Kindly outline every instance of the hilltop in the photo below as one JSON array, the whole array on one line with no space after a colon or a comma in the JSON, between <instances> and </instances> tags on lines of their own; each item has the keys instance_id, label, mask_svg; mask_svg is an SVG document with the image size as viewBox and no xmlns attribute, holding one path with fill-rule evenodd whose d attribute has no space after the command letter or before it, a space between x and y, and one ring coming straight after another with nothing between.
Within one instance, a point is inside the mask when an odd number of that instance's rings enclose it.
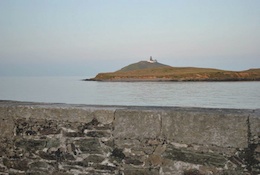
<instances>
[{"instance_id":1,"label":"hilltop","mask_svg":"<svg viewBox=\"0 0 260 175\"><path fill-rule=\"evenodd\" d=\"M134 63L124 67L118 71L115 72L121 73L119 72L124 72L137 70L148 69L154 68L165 67L170 67L167 65L156 62L152 63L154 62L143 61L139 61L141 62Z\"/></svg>"},{"instance_id":2,"label":"hilltop","mask_svg":"<svg viewBox=\"0 0 260 175\"><path fill-rule=\"evenodd\" d=\"M260 81L260 69L251 69L243 71L231 71L209 68L185 67L174 67L160 63L155 60L148 61L142 61L135 63L129 65L117 71L108 73L99 73L95 78L89 79L85 80L92 81Z\"/></svg>"}]
</instances>

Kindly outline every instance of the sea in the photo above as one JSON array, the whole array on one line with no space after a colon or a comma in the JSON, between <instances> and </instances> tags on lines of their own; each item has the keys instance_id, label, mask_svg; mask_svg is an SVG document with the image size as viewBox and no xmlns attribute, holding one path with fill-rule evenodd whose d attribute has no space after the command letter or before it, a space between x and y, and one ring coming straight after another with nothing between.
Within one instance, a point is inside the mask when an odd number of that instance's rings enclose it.
<instances>
[{"instance_id":1,"label":"sea","mask_svg":"<svg viewBox=\"0 0 260 175\"><path fill-rule=\"evenodd\" d=\"M98 105L113 105L136 106L164 106L187 107L220 108L247 109L253 109L260 108L260 81L218 82L106 82L84 81L81 80L90 77L0 77L0 100L8 100L32 102L59 103L77 104Z\"/></svg>"}]
</instances>

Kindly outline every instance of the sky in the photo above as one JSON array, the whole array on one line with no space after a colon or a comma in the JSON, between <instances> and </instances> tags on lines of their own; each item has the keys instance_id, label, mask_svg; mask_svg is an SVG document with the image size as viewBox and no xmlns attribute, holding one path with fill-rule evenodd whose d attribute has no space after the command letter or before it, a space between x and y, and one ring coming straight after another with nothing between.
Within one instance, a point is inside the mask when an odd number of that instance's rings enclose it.
<instances>
[{"instance_id":1,"label":"sky","mask_svg":"<svg viewBox=\"0 0 260 175\"><path fill-rule=\"evenodd\" d=\"M0 0L0 76L93 76L100 72L108 72L115 71L129 64L148 59L152 56L160 62L176 67L208 67L229 70L245 70L251 68L260 68L260 0L132 0L12 0Z\"/></svg>"}]
</instances>

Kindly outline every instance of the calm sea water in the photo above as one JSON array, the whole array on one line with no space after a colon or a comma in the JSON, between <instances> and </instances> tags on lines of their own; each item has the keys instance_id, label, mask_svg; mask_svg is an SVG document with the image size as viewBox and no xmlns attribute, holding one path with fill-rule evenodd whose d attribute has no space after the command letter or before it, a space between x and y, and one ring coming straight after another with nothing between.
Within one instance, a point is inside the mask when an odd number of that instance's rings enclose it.
<instances>
[{"instance_id":1,"label":"calm sea water","mask_svg":"<svg viewBox=\"0 0 260 175\"><path fill-rule=\"evenodd\" d=\"M244 108L251 109L260 108L260 82L93 82L79 81L82 79L87 77L0 77L0 100L13 100L20 101L43 102L61 103L101 105L124 105L147 106L174 106L197 107L230 108Z\"/></svg>"}]
</instances>

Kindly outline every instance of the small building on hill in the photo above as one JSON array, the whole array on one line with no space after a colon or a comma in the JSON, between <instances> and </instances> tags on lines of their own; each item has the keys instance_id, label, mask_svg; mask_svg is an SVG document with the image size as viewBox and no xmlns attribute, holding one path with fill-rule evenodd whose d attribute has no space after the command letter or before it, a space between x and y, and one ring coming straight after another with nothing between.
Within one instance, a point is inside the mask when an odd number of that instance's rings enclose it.
<instances>
[{"instance_id":1,"label":"small building on hill","mask_svg":"<svg viewBox=\"0 0 260 175\"><path fill-rule=\"evenodd\" d=\"M151 55L149 60L147 60L147 62L152 63L156 63L157 62L156 58L154 61Z\"/></svg>"}]
</instances>

